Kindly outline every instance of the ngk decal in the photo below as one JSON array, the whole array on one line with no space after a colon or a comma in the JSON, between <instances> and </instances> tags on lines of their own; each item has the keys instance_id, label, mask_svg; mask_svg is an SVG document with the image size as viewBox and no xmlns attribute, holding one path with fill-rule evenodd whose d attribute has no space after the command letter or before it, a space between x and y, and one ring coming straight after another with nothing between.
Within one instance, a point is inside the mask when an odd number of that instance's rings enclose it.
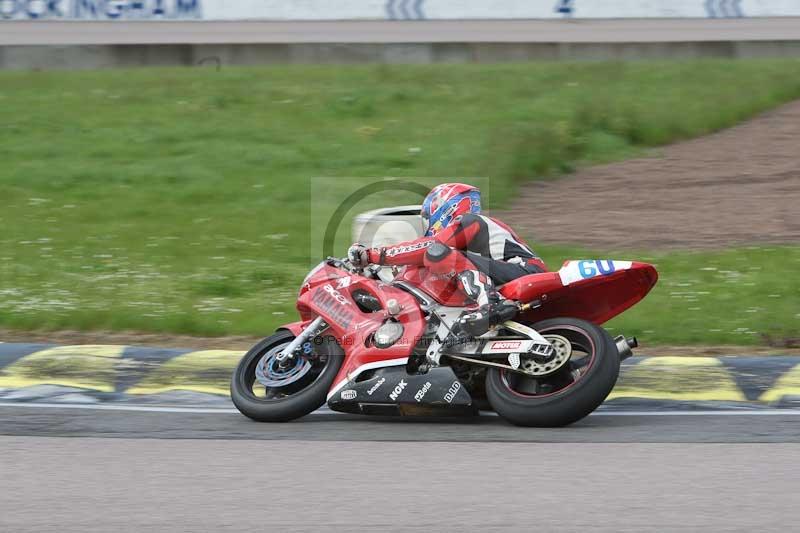
<instances>
[{"instance_id":1,"label":"ngk decal","mask_svg":"<svg viewBox=\"0 0 800 533\"><path fill-rule=\"evenodd\" d=\"M447 403L451 403L460 389L461 389L461 384L459 381L455 381L450 387L447 392L444 396L444 398Z\"/></svg>"},{"instance_id":2,"label":"ngk decal","mask_svg":"<svg viewBox=\"0 0 800 533\"><path fill-rule=\"evenodd\" d=\"M430 382L426 382L420 390L416 393L414 397L417 402L421 402L425 395L430 389L432 385Z\"/></svg>"},{"instance_id":3,"label":"ngk decal","mask_svg":"<svg viewBox=\"0 0 800 533\"><path fill-rule=\"evenodd\" d=\"M346 390L341 393L341 398L344 400L352 400L356 398L358 393L354 390Z\"/></svg>"},{"instance_id":4,"label":"ngk decal","mask_svg":"<svg viewBox=\"0 0 800 533\"><path fill-rule=\"evenodd\" d=\"M402 379L390 394L389 396L391 400L396 401L399 396L403 391L407 385L407 383L403 380Z\"/></svg>"},{"instance_id":5,"label":"ngk decal","mask_svg":"<svg viewBox=\"0 0 800 533\"><path fill-rule=\"evenodd\" d=\"M522 345L522 341L495 341L490 344L490 350L510 350L519 349Z\"/></svg>"},{"instance_id":6,"label":"ngk decal","mask_svg":"<svg viewBox=\"0 0 800 533\"><path fill-rule=\"evenodd\" d=\"M367 389L367 394L371 396L381 385L385 383L386 379L386 378L382 377L379 381L368 390Z\"/></svg>"}]
</instances>

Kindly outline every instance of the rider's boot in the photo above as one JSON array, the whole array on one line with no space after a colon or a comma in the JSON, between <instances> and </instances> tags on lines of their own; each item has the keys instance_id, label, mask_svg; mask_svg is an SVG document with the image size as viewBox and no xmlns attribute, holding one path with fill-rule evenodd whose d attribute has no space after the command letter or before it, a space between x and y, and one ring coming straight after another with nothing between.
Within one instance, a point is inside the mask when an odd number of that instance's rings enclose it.
<instances>
[{"instance_id":1,"label":"rider's boot","mask_svg":"<svg viewBox=\"0 0 800 533\"><path fill-rule=\"evenodd\" d=\"M516 315L519 309L516 303L503 297L495 288L490 278L485 274L476 270L470 270L459 273L458 278L462 288L469 298L480 306L477 310L462 315L457 322L461 330L474 337L480 336L487 332L491 327L511 319Z\"/></svg>"}]
</instances>

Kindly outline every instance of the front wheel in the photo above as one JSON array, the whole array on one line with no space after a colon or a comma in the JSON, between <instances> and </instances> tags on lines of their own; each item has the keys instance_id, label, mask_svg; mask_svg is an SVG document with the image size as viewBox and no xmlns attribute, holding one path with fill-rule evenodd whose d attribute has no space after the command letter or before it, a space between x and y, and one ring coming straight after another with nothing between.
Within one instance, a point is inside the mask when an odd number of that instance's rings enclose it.
<instances>
[{"instance_id":1,"label":"front wheel","mask_svg":"<svg viewBox=\"0 0 800 533\"><path fill-rule=\"evenodd\" d=\"M501 369L492 368L487 372L486 381L487 397L492 408L501 416L517 426L556 427L568 425L587 416L603 402L615 385L619 372L620 360L614 341L604 329L586 321L572 318L556 318L543 321L530 326L551 342L557 352L570 354L567 363L551 374L533 377ZM521 366L525 367L525 355Z\"/></svg>"},{"instance_id":2,"label":"front wheel","mask_svg":"<svg viewBox=\"0 0 800 533\"><path fill-rule=\"evenodd\" d=\"M317 338L303 346L302 354L283 362L277 361L277 356L295 338L289 331L279 331L253 347L241 360L234 372L231 383L231 399L240 412L251 419L262 422L285 422L307 415L325 404L327 394L343 361L344 353L332 337Z\"/></svg>"}]
</instances>

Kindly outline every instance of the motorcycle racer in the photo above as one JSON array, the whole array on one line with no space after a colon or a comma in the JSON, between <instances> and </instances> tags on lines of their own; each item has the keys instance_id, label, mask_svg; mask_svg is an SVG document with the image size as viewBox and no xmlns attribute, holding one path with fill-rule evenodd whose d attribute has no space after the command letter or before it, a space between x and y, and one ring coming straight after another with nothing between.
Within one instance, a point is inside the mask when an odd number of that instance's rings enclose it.
<instances>
[{"instance_id":1,"label":"motorcycle racer","mask_svg":"<svg viewBox=\"0 0 800 533\"><path fill-rule=\"evenodd\" d=\"M459 323L471 335L480 336L493 326L513 317L517 309L516 304L503 298L497 290L498 286L523 276L547 271L545 264L511 228L498 220L481 214L481 196L478 187L460 183L444 183L433 188L423 202L421 213L425 233L423 237L391 246L371 249L359 243L352 245L348 251L348 257L354 265L363 267L369 264L388 265L423 265L435 274L456 277L461 288L471 300L479 306L477 310L463 316Z\"/></svg>"}]
</instances>

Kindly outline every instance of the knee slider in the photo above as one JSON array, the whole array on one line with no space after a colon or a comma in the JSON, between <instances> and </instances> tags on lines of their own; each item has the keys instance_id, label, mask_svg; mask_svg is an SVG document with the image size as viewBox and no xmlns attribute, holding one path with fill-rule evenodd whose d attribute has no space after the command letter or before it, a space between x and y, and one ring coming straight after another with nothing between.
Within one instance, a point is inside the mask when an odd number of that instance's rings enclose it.
<instances>
[{"instance_id":1,"label":"knee slider","mask_svg":"<svg viewBox=\"0 0 800 533\"><path fill-rule=\"evenodd\" d=\"M435 263L443 260L449 256L453 252L451 248L439 242L436 242L427 248L426 254L426 258L430 261Z\"/></svg>"}]
</instances>

